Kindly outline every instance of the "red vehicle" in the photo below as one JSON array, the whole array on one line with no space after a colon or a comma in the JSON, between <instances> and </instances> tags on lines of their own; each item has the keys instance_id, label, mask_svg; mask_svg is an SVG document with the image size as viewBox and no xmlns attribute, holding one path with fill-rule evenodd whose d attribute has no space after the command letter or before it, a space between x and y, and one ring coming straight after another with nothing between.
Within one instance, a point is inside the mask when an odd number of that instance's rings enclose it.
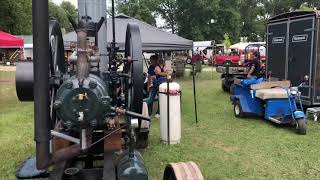
<instances>
[{"instance_id":1,"label":"red vehicle","mask_svg":"<svg viewBox=\"0 0 320 180\"><path fill-rule=\"evenodd\" d=\"M200 50L200 54L198 53L193 54L191 59L190 56L186 61L187 64L195 63L199 61L203 64L204 64L206 60L208 61L207 55L207 51L205 50L201 51Z\"/></svg>"},{"instance_id":2,"label":"red vehicle","mask_svg":"<svg viewBox=\"0 0 320 180\"><path fill-rule=\"evenodd\" d=\"M218 65L216 66L223 65L226 61L230 62L235 65L239 65L242 64L247 57L244 56L248 56L251 52L259 50L260 52L261 60L264 61L265 59L265 50L264 43L242 43L246 46L244 47L240 47L237 49L231 49L231 52L229 53L222 53L224 52L224 48L221 46L216 46L215 55L211 56L213 57L211 60L213 64ZM260 47L263 49L256 49L257 47L260 48Z\"/></svg>"},{"instance_id":3,"label":"red vehicle","mask_svg":"<svg viewBox=\"0 0 320 180\"><path fill-rule=\"evenodd\" d=\"M238 55L216 55L212 58L214 58L215 65L223 65L225 61L229 60L230 61L234 64L238 64L240 60L240 56Z\"/></svg>"}]
</instances>

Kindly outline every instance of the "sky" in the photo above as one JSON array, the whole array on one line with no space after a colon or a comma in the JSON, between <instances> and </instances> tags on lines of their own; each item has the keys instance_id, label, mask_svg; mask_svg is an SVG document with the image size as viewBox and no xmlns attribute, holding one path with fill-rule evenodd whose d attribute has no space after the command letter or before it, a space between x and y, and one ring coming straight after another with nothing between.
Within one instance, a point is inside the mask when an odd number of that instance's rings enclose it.
<instances>
[{"instance_id":1,"label":"sky","mask_svg":"<svg viewBox=\"0 0 320 180\"><path fill-rule=\"evenodd\" d=\"M66 0L64 1L69 1L70 2L75 6L77 7L77 0ZM65 0L53 0L54 3L59 5Z\"/></svg>"},{"instance_id":2,"label":"sky","mask_svg":"<svg viewBox=\"0 0 320 180\"><path fill-rule=\"evenodd\" d=\"M76 8L77 6L77 0L52 0L54 3L59 5L64 1L68 1L72 3ZM111 0L105 0L107 1L107 5L108 7L111 6Z\"/></svg>"}]
</instances>

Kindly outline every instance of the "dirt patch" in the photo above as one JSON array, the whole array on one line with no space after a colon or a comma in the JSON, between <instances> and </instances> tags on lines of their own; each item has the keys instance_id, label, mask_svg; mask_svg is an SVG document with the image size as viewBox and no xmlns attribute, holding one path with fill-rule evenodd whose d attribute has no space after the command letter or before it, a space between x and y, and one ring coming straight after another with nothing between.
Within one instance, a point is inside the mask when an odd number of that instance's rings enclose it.
<instances>
[{"instance_id":1,"label":"dirt patch","mask_svg":"<svg viewBox=\"0 0 320 180\"><path fill-rule=\"evenodd\" d=\"M215 144L214 143L214 147L222 150L225 152L230 153L235 152L239 150L239 148L237 147L228 146L220 142Z\"/></svg>"},{"instance_id":2,"label":"dirt patch","mask_svg":"<svg viewBox=\"0 0 320 180\"><path fill-rule=\"evenodd\" d=\"M0 71L16 71L16 66L4 66L0 65Z\"/></svg>"}]
</instances>

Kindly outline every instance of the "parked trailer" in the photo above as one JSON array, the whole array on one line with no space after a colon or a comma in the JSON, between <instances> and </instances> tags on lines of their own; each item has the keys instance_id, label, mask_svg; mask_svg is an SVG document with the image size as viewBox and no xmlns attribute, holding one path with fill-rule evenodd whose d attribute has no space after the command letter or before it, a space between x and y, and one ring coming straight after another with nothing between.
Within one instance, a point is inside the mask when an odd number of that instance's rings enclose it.
<instances>
[{"instance_id":1,"label":"parked trailer","mask_svg":"<svg viewBox=\"0 0 320 180\"><path fill-rule=\"evenodd\" d=\"M309 106L315 106L320 105L320 70L319 72L320 64L320 48L319 44L320 40L320 32L319 28L320 20L320 11L299 11L295 12L292 12L281 14L270 19L267 24L267 70L268 74L271 79L286 80L290 80L293 86L297 86L303 80L305 76L309 76L309 87L302 87L300 90L302 94L301 98L304 105Z\"/></svg>"}]
</instances>

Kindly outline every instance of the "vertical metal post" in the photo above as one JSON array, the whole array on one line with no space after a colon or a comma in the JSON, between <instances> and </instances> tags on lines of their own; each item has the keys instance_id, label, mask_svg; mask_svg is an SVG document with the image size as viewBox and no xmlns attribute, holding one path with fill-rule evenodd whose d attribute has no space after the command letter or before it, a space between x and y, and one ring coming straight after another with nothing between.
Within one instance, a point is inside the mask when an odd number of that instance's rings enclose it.
<instances>
[{"instance_id":1,"label":"vertical metal post","mask_svg":"<svg viewBox=\"0 0 320 180\"><path fill-rule=\"evenodd\" d=\"M112 0L112 30L113 34L112 35L113 37L112 42L114 46L116 42L115 31L115 6L114 8L115 4L114 6L114 0Z\"/></svg>"},{"instance_id":2,"label":"vertical metal post","mask_svg":"<svg viewBox=\"0 0 320 180\"><path fill-rule=\"evenodd\" d=\"M34 48L33 46L34 60L34 107L35 133L36 149L37 169L43 169L49 164L50 160L50 146L49 148L50 134L49 109L49 55L49 39L48 4L48 0L32 0L32 14L33 36L33 40Z\"/></svg>"},{"instance_id":3,"label":"vertical metal post","mask_svg":"<svg viewBox=\"0 0 320 180\"><path fill-rule=\"evenodd\" d=\"M169 89L170 85L169 79L167 77L167 135L168 145L170 145L170 93Z\"/></svg>"},{"instance_id":4,"label":"vertical metal post","mask_svg":"<svg viewBox=\"0 0 320 180\"><path fill-rule=\"evenodd\" d=\"M196 94L195 83L195 64L192 64L192 68L193 82L193 87L194 101L195 110L196 124L198 123L197 108Z\"/></svg>"}]
</instances>

